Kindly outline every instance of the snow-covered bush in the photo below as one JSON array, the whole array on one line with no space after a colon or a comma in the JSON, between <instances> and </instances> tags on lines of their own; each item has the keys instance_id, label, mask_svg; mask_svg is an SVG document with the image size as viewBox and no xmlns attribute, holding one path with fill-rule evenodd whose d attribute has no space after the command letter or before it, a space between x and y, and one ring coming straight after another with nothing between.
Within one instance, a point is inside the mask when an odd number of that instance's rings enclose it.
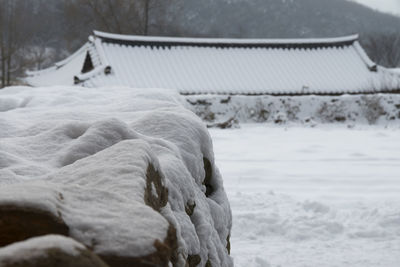
<instances>
[{"instance_id":1,"label":"snow-covered bush","mask_svg":"<svg viewBox=\"0 0 400 267\"><path fill-rule=\"evenodd\" d=\"M40 88L14 87L0 91L0 213L0 247L35 236L50 234L66 235L78 241L98 255L110 266L144 266L148 263L166 267L170 262L175 266L232 266L232 261L228 253L231 224L231 211L223 186L221 176L215 164L211 139L203 122L180 104L185 101L175 92L164 90L143 90L127 88L94 88L64 87Z\"/></svg>"},{"instance_id":2,"label":"snow-covered bush","mask_svg":"<svg viewBox=\"0 0 400 267\"><path fill-rule=\"evenodd\" d=\"M250 109L250 116L257 122L264 122L268 120L271 112L270 112L268 107L264 105L264 104L261 100L257 100L255 104L254 109Z\"/></svg>"},{"instance_id":3,"label":"snow-covered bush","mask_svg":"<svg viewBox=\"0 0 400 267\"><path fill-rule=\"evenodd\" d=\"M205 120L209 127L215 126L230 119L235 120L239 123L260 122L279 124L295 123L313 126L319 123L335 123L346 124L350 126L357 124L381 124L386 125L399 124L400 120L400 95L396 94L377 94L375 95L354 95L332 96L317 96L313 95L305 96L248 96L238 95L229 97L229 101L226 101L227 97L219 95L208 95L186 96L188 102L192 104L187 107L204 119L204 106L198 103L206 103L206 109L208 113L214 114L213 120Z\"/></svg>"},{"instance_id":4,"label":"snow-covered bush","mask_svg":"<svg viewBox=\"0 0 400 267\"><path fill-rule=\"evenodd\" d=\"M335 99L330 100L332 101L326 102L322 102L321 106L317 112L317 116L323 121L332 123L333 122L342 122L346 121L346 112L345 107L343 102L340 102Z\"/></svg>"},{"instance_id":5,"label":"snow-covered bush","mask_svg":"<svg viewBox=\"0 0 400 267\"><path fill-rule=\"evenodd\" d=\"M382 116L386 114L385 110L381 104L381 97L379 96L371 95L361 96L361 103L360 103L363 113L364 116L370 124L372 124L376 123L378 119Z\"/></svg>"}]
</instances>

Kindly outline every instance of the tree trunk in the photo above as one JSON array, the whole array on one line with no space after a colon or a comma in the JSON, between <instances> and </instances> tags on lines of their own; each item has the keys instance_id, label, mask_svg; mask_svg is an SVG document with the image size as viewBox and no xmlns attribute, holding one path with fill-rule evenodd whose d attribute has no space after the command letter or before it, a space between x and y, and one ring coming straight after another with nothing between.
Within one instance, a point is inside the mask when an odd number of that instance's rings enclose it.
<instances>
[{"instance_id":1,"label":"tree trunk","mask_svg":"<svg viewBox=\"0 0 400 267\"><path fill-rule=\"evenodd\" d=\"M11 60L13 52L14 47L13 46L15 30L13 26L14 22L15 10L15 3L11 3L9 8L10 8L9 12L8 27L7 50L6 65L6 86L9 86L11 81Z\"/></svg>"},{"instance_id":2,"label":"tree trunk","mask_svg":"<svg viewBox=\"0 0 400 267\"><path fill-rule=\"evenodd\" d=\"M5 54L5 50L3 42L1 42L1 83L2 81L1 86L2 88L6 86L5 84L6 82L6 75L5 62L6 58Z\"/></svg>"},{"instance_id":3,"label":"tree trunk","mask_svg":"<svg viewBox=\"0 0 400 267\"><path fill-rule=\"evenodd\" d=\"M7 75L6 86L10 86L11 84L11 68L12 70L11 61L11 55L9 55L7 59Z\"/></svg>"},{"instance_id":4,"label":"tree trunk","mask_svg":"<svg viewBox=\"0 0 400 267\"><path fill-rule=\"evenodd\" d=\"M146 37L148 34L148 30L149 18L150 4L150 0L145 0L144 13L144 26L143 33Z\"/></svg>"}]
</instances>

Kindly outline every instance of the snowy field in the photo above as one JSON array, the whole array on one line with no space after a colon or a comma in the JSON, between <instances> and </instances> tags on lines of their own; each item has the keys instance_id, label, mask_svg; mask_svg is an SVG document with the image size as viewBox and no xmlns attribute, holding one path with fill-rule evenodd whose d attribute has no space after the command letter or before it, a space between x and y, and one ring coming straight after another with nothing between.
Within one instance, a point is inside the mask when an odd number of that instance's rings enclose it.
<instances>
[{"instance_id":1,"label":"snowy field","mask_svg":"<svg viewBox=\"0 0 400 267\"><path fill-rule=\"evenodd\" d=\"M254 125L248 124L239 129L227 130L211 129L217 163L224 178L224 185L233 210L232 253L237 267L266 266L296 267L301 266L320 267L346 266L357 267L400 267L400 130L368 127L361 129L348 129L342 126L322 126L315 128L280 127L263 124Z\"/></svg>"}]
</instances>

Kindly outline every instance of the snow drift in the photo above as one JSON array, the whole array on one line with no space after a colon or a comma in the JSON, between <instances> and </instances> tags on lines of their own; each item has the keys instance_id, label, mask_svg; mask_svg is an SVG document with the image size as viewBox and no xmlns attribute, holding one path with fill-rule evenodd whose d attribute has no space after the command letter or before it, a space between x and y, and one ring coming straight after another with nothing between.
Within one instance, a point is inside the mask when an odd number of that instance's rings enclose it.
<instances>
[{"instance_id":1,"label":"snow drift","mask_svg":"<svg viewBox=\"0 0 400 267\"><path fill-rule=\"evenodd\" d=\"M175 266L229 266L233 264L228 254L231 223L231 212L218 169L215 165L211 139L203 123L191 112L182 107L182 98L173 91L152 89L56 87L42 88L15 87L2 90L0 96L0 247L35 236L50 234L66 235L85 245L111 266L127 266L133 263L143 266L165 266L171 263Z\"/></svg>"}]
</instances>

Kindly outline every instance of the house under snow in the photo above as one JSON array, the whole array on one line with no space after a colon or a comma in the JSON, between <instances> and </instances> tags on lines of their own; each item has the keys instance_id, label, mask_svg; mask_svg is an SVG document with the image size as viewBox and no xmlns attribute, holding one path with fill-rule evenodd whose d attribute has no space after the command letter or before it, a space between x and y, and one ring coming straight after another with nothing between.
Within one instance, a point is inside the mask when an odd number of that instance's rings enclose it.
<instances>
[{"instance_id":1,"label":"house under snow","mask_svg":"<svg viewBox=\"0 0 400 267\"><path fill-rule=\"evenodd\" d=\"M400 72L376 65L370 59L358 42L358 35L337 38L319 39L221 39L153 37L118 35L95 31L86 44L70 57L45 70L28 73L27 81L31 86L65 85L75 84L90 87L117 85L145 88L175 88L182 94L267 94L276 95L370 93L383 92L398 92L400 88Z\"/></svg>"}]
</instances>

